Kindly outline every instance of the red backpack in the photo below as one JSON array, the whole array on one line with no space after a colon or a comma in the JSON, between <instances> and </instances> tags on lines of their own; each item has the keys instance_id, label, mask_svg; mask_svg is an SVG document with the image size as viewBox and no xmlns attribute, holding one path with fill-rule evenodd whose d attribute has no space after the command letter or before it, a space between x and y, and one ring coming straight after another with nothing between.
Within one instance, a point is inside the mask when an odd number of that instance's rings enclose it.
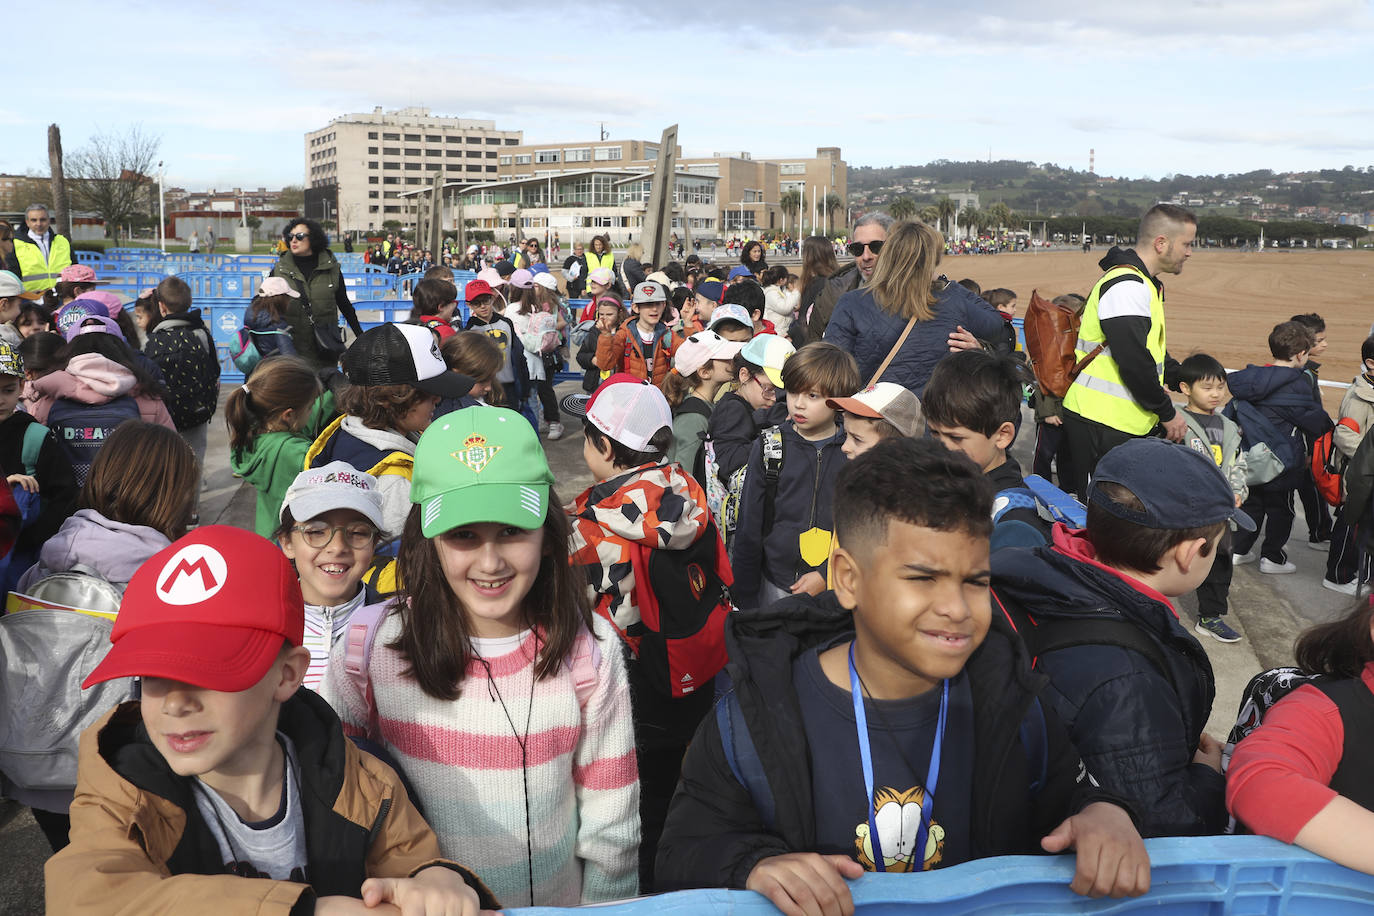
<instances>
[{"instance_id":1,"label":"red backpack","mask_svg":"<svg viewBox=\"0 0 1374 916\"><path fill-rule=\"evenodd\" d=\"M1334 447L1333 430L1329 430L1313 442L1310 468L1317 490L1326 503L1334 507L1341 505L1341 478L1348 460ZM1360 433L1359 425L1353 418L1343 417L1338 423L1356 433Z\"/></svg>"}]
</instances>

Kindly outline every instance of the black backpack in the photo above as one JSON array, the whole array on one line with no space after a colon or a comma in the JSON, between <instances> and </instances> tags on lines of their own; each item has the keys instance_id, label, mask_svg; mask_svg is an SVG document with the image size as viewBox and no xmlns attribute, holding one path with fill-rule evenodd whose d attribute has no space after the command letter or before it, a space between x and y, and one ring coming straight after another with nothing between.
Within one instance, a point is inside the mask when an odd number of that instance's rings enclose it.
<instances>
[{"instance_id":1,"label":"black backpack","mask_svg":"<svg viewBox=\"0 0 1374 916\"><path fill-rule=\"evenodd\" d=\"M88 404L65 398L55 400L49 412L46 424L53 433L61 449L70 462L78 485L84 485L91 465L103 444L118 425L127 420L140 420L139 406L134 397L126 394L102 404Z\"/></svg>"}]
</instances>

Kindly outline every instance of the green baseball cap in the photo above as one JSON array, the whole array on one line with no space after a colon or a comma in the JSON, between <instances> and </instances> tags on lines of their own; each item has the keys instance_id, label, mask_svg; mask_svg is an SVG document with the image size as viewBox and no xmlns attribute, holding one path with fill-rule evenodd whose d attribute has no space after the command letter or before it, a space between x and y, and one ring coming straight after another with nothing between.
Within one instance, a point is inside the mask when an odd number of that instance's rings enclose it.
<instances>
[{"instance_id":1,"label":"green baseball cap","mask_svg":"<svg viewBox=\"0 0 1374 916\"><path fill-rule=\"evenodd\" d=\"M436 419L422 435L415 449L410 501L421 506L422 532L428 538L463 525L484 522L495 522L530 529L542 526L548 511L550 487L554 479L535 429L520 413L504 408L475 406L448 413Z\"/></svg>"}]
</instances>

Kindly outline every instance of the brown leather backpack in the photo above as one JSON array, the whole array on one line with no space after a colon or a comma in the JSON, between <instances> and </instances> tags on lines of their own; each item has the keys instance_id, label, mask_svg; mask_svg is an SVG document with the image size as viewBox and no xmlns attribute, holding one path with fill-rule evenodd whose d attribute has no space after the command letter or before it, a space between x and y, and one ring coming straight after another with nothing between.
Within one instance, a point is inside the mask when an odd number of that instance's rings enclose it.
<instances>
[{"instance_id":1,"label":"brown leather backpack","mask_svg":"<svg viewBox=\"0 0 1374 916\"><path fill-rule=\"evenodd\" d=\"M1081 320L1080 316L1071 308L1055 304L1039 296L1037 291L1033 291L1023 324L1026 351L1041 392L1057 398L1063 398L1074 380L1091 361L1105 348L1101 343L1079 362L1075 353Z\"/></svg>"}]
</instances>

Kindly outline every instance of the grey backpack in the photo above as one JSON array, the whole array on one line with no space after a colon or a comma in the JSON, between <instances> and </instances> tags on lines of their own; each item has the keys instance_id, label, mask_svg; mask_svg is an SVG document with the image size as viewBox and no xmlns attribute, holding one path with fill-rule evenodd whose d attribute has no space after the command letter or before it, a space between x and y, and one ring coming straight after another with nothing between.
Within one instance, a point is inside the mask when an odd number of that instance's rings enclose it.
<instances>
[{"instance_id":1,"label":"grey backpack","mask_svg":"<svg viewBox=\"0 0 1374 916\"><path fill-rule=\"evenodd\" d=\"M79 567L41 579L24 593L34 599L69 609L34 607L0 616L0 777L0 784L31 790L72 790L76 784L79 735L111 708L133 696L133 678L105 682L83 691L81 684L108 652L113 624L112 615L118 612L121 590L92 570Z\"/></svg>"}]
</instances>

